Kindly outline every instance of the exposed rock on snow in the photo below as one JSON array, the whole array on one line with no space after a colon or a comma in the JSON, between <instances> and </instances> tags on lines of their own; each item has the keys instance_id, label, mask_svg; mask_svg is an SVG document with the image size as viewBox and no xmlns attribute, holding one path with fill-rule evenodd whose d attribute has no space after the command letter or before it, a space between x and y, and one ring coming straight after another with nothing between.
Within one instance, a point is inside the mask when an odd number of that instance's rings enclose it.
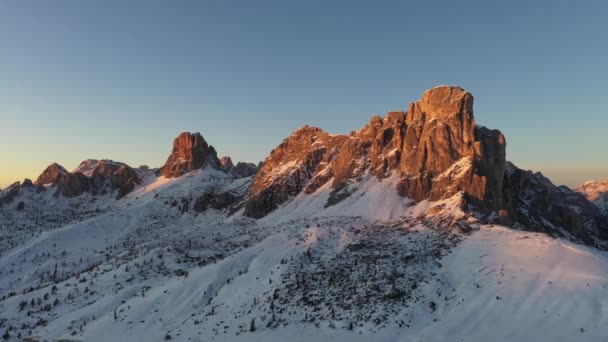
<instances>
[{"instance_id":1,"label":"exposed rock on snow","mask_svg":"<svg viewBox=\"0 0 608 342\"><path fill-rule=\"evenodd\" d=\"M235 175L239 178L251 177L257 173L258 168L255 164L251 163L242 162L238 162L237 165L234 166L232 170Z\"/></svg>"},{"instance_id":2,"label":"exposed rock on snow","mask_svg":"<svg viewBox=\"0 0 608 342\"><path fill-rule=\"evenodd\" d=\"M308 126L298 129L269 155L259 169L248 163L233 164L229 157L220 159L200 134L181 133L174 141L172 153L159 172L108 160L85 160L71 173L54 163L34 183L26 179L0 191L0 331L11 340L38 335L44 340L67 339L94 341L172 340L197 341L422 341L603 340L608 334L608 316L601 313L608 304L608 255L603 251L569 242L574 241L605 248L607 218L581 194L553 184L540 174L521 170L504 160L505 142L500 132L475 125L472 109L473 97L461 88L443 86L428 91L405 112L390 112L383 118L376 116L358 132L335 136ZM600 185L586 184L580 190L596 202L604 196ZM518 231L493 224L498 221L525 230L540 231L547 234Z\"/></svg>"},{"instance_id":3,"label":"exposed rock on snow","mask_svg":"<svg viewBox=\"0 0 608 342\"><path fill-rule=\"evenodd\" d=\"M223 156L220 160L220 163L225 170L230 171L234 166L231 157L227 156Z\"/></svg>"},{"instance_id":4,"label":"exposed rock on snow","mask_svg":"<svg viewBox=\"0 0 608 342\"><path fill-rule=\"evenodd\" d=\"M89 159L84 161L72 172L68 172L61 166L55 163L46 168L36 181L39 191L45 190L45 186L52 186L57 188L55 193L67 197L77 197L87 192L96 195L103 195L111 191L118 190L117 198L121 198L134 189L136 185L142 183L141 176L137 171L126 164L109 160L103 160Z\"/></svg>"},{"instance_id":5,"label":"exposed rock on snow","mask_svg":"<svg viewBox=\"0 0 608 342\"><path fill-rule=\"evenodd\" d=\"M21 186L20 182L15 182L5 189L0 192L0 207L1 205L10 203L20 194Z\"/></svg>"},{"instance_id":6,"label":"exposed rock on snow","mask_svg":"<svg viewBox=\"0 0 608 342\"><path fill-rule=\"evenodd\" d=\"M368 172L380 180L394 173L399 179L395 187L402 196L419 201L427 200L435 201L452 197L459 192L464 194L463 208L483 215L488 222L494 221L564 236L603 248L602 240L608 239L608 224L584 197L562 191L545 179L518 169L511 165L508 171L505 156L506 139L500 132L476 125L473 115L473 96L459 87L441 86L424 92L421 100L410 104L407 112L390 112L383 118L376 116L359 131L346 135L331 135L318 128L306 127L297 130L272 151L255 177L246 202L245 215L255 218L261 218L301 194L311 195L326 184L332 189L325 207L333 206L349 197L360 184L363 175Z\"/></svg>"},{"instance_id":7,"label":"exposed rock on snow","mask_svg":"<svg viewBox=\"0 0 608 342\"><path fill-rule=\"evenodd\" d=\"M421 100L411 104L408 112L390 112L383 118L376 116L361 130L350 135L330 135L317 128L305 127L296 131L272 152L255 178L247 205L246 214L252 217L262 217L301 191L311 193L330 180L334 191L339 192L368 169L378 178L384 178L392 172L400 173L401 180L398 189L402 195L419 201L427 199L434 200L448 198L461 191L480 208L492 211L503 209L502 196L502 185L505 161L505 140L500 132L476 126L473 117L473 96L459 87L441 86L425 92ZM439 177L464 158L471 162L461 165L458 173Z\"/></svg>"},{"instance_id":8,"label":"exposed rock on snow","mask_svg":"<svg viewBox=\"0 0 608 342\"><path fill-rule=\"evenodd\" d=\"M506 205L514 216L517 223L529 230L535 230L558 236L573 237L588 244L604 248L608 247L604 240L608 240L608 218L602 215L598 208L590 202L586 200L584 196L564 186L558 187L553 184L545 177L541 173L521 170L509 163L505 177L505 199Z\"/></svg>"},{"instance_id":9,"label":"exposed rock on snow","mask_svg":"<svg viewBox=\"0 0 608 342\"><path fill-rule=\"evenodd\" d=\"M192 134L188 132L183 132L174 140L172 152L164 165L160 170L160 174L168 178L178 177L189 171L199 169L207 163L215 168L221 165L217 157L217 153L213 147L208 145L202 136L198 133Z\"/></svg>"},{"instance_id":10,"label":"exposed rock on snow","mask_svg":"<svg viewBox=\"0 0 608 342\"><path fill-rule=\"evenodd\" d=\"M256 174L258 168L255 164L242 162L238 162L235 167L232 160L229 156L225 156L220 159L221 166L226 170L233 173L237 178L244 178L252 176Z\"/></svg>"},{"instance_id":11,"label":"exposed rock on snow","mask_svg":"<svg viewBox=\"0 0 608 342\"><path fill-rule=\"evenodd\" d=\"M49 184L54 185L58 184L61 180L68 172L64 167L56 163L53 163L47 167L37 179L35 185L45 185Z\"/></svg>"}]
</instances>

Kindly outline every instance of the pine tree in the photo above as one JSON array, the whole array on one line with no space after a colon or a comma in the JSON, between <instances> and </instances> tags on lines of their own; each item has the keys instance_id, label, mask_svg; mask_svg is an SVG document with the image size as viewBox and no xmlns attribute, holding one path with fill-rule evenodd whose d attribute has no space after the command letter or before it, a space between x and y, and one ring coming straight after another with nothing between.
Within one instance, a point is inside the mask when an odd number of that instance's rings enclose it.
<instances>
[{"instance_id":1,"label":"pine tree","mask_svg":"<svg viewBox=\"0 0 608 342\"><path fill-rule=\"evenodd\" d=\"M255 320L256 319L252 319L250 325L250 332L252 332L256 331Z\"/></svg>"}]
</instances>

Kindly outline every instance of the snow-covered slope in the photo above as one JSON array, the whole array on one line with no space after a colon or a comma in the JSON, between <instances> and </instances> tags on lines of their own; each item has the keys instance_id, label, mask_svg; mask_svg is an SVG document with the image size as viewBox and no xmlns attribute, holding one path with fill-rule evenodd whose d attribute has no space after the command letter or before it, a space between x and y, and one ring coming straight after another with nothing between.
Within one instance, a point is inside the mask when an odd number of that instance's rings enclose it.
<instances>
[{"instance_id":1,"label":"snow-covered slope","mask_svg":"<svg viewBox=\"0 0 608 342\"><path fill-rule=\"evenodd\" d=\"M608 334L608 254L538 233L529 233L479 223L473 216L461 210L462 193L438 202L416 202L397 195L394 175L381 180L368 174L343 190L345 195L332 205L326 205L333 191L326 185L310 194L300 194L259 221L243 216L241 211L191 210L198 193L245 193L252 178L235 179L228 173L209 167L175 178L147 176L142 184L121 200L108 202L101 198L59 199L49 211L77 205L72 220L48 223L46 207L33 205L37 201L44 203L46 193L26 195L26 210L16 213L12 207L1 207L4 248L0 253L0 332L12 340L31 335L48 339L64 337L88 341L285 341L327 340L332 341L502 341L525 340L550 341L602 341ZM37 207L39 220L17 225Z\"/></svg>"}]
</instances>

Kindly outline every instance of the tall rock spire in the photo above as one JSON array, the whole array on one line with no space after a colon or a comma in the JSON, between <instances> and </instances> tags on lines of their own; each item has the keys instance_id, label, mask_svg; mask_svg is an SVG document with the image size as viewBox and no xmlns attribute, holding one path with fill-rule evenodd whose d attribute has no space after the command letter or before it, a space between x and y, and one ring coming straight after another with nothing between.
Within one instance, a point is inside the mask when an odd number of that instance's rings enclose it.
<instances>
[{"instance_id":1,"label":"tall rock spire","mask_svg":"<svg viewBox=\"0 0 608 342\"><path fill-rule=\"evenodd\" d=\"M160 174L168 178L178 177L187 172L201 168L207 163L217 168L220 164L215 149L206 142L200 133L182 132L178 137L174 139L172 151L165 164L160 168Z\"/></svg>"}]
</instances>

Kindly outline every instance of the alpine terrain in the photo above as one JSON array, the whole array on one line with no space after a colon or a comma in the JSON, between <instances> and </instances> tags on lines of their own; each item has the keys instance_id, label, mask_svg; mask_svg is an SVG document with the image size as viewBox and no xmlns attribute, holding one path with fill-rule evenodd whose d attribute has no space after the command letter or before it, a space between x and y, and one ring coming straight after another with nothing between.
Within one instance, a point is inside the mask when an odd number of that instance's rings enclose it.
<instances>
[{"instance_id":1,"label":"alpine terrain","mask_svg":"<svg viewBox=\"0 0 608 342\"><path fill-rule=\"evenodd\" d=\"M183 132L176 137L167 160L160 168L134 167L118 161L89 159L71 171L54 162L35 179L15 183L0 192L0 334L7 341L287 341L607 341L608 326L608 181L586 183L577 189L554 185L542 174L520 169L506 159L507 141L500 131L478 125L473 114L473 95L458 86L441 86L428 90L405 110L374 117L358 131L339 136L308 125L290 134L258 166L218 156L218 152L200 133Z\"/></svg>"}]
</instances>

